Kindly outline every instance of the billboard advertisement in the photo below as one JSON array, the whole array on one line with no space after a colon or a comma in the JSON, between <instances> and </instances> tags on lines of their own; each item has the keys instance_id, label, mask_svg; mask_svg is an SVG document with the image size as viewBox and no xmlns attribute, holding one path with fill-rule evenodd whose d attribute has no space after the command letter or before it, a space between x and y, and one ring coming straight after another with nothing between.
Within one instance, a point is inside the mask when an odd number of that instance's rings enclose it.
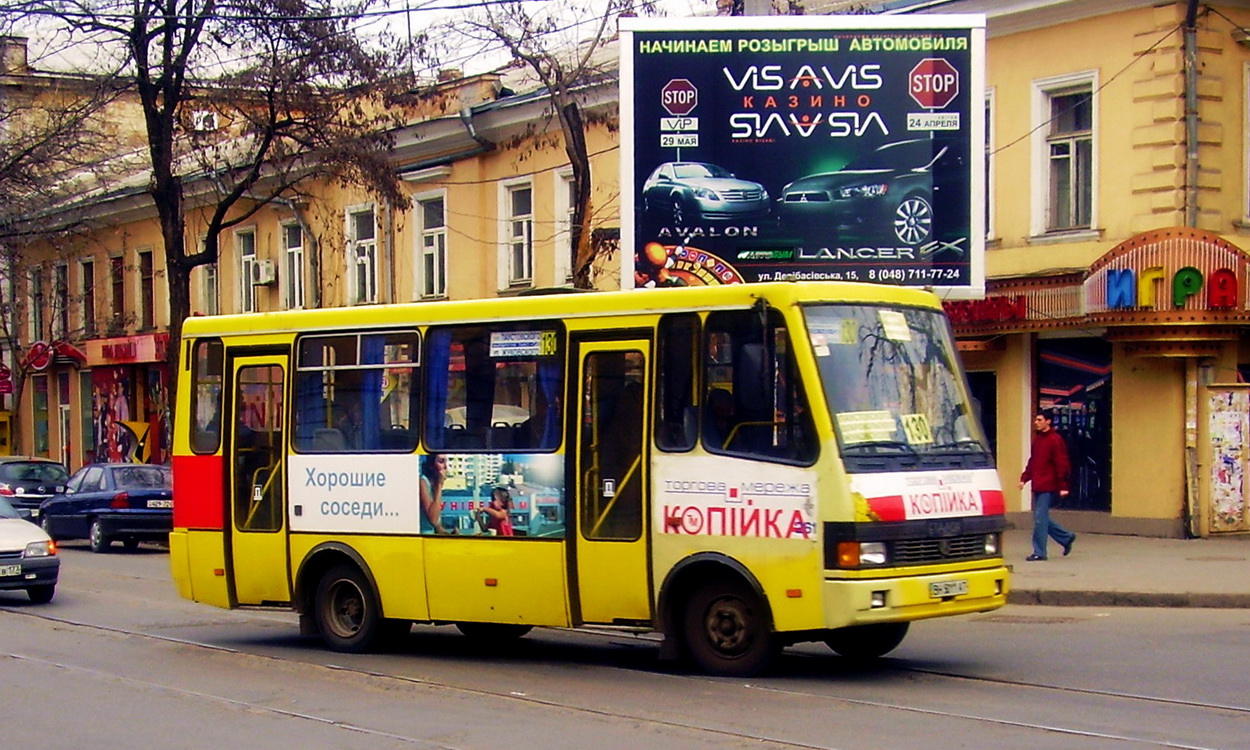
<instances>
[{"instance_id":1,"label":"billboard advertisement","mask_svg":"<svg viewBox=\"0 0 1250 750\"><path fill-rule=\"evenodd\" d=\"M984 16L979 15L728 17L622 20L622 192L634 200L622 219L625 248L632 249L634 288L783 280L847 280L934 288L949 297L981 297L984 289L985 182Z\"/></svg>"}]
</instances>

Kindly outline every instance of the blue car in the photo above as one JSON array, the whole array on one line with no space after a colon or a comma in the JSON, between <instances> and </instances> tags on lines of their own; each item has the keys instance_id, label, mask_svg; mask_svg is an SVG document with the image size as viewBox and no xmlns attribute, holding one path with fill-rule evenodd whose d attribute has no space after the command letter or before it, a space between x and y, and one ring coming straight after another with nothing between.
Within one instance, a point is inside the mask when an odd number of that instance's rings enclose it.
<instances>
[{"instance_id":1,"label":"blue car","mask_svg":"<svg viewBox=\"0 0 1250 750\"><path fill-rule=\"evenodd\" d=\"M40 508L40 525L53 540L88 539L92 552L107 552L113 541L121 541L127 550L134 550L142 540L167 542L172 526L172 474L170 468L162 465L117 463L85 465L69 479L63 494L44 501Z\"/></svg>"}]
</instances>

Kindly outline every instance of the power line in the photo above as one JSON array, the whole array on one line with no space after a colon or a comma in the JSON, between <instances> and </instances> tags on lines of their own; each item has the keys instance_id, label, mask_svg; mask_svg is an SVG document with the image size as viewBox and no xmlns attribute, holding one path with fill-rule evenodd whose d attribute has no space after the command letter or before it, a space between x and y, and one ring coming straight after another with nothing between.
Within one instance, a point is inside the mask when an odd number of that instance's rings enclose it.
<instances>
[{"instance_id":1,"label":"power line","mask_svg":"<svg viewBox=\"0 0 1250 750\"><path fill-rule=\"evenodd\" d=\"M1096 95L1152 52L1170 37L1182 29L1183 24L1177 24L1148 48L1135 56L1132 60L1095 89L1086 95L1079 98L1069 107L1058 112L1048 119L1043 121L1030 130L1006 144L993 150L989 155L994 155L1021 142L1075 109L1089 101Z\"/></svg>"}]
</instances>

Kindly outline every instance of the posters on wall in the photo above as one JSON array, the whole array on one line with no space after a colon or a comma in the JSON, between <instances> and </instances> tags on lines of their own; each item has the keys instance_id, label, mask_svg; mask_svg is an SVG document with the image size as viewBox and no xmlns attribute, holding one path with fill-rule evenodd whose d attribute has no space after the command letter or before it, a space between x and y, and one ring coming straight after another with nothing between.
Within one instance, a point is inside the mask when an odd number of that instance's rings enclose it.
<instances>
[{"instance_id":1,"label":"posters on wall","mask_svg":"<svg viewBox=\"0 0 1250 750\"><path fill-rule=\"evenodd\" d=\"M1247 512L1247 499L1246 472L1248 458L1246 443L1250 429L1250 391L1242 389L1215 389L1209 396L1209 429L1212 447L1210 486L1209 532L1250 531L1250 516Z\"/></svg>"},{"instance_id":2,"label":"posters on wall","mask_svg":"<svg viewBox=\"0 0 1250 750\"><path fill-rule=\"evenodd\" d=\"M678 286L778 280L845 280L944 288L949 296L982 296L984 284L984 17L970 16L862 16L627 19L622 23L622 185L632 193L633 211L623 210L625 247L632 249L634 287Z\"/></svg>"},{"instance_id":3,"label":"posters on wall","mask_svg":"<svg viewBox=\"0 0 1250 750\"><path fill-rule=\"evenodd\" d=\"M144 378L146 387L142 394L144 410L140 414L135 405L135 368L127 366L98 366L91 370L94 445L92 452L84 456L84 462L167 463L170 440L168 413L168 384L162 367L149 367Z\"/></svg>"}]
</instances>

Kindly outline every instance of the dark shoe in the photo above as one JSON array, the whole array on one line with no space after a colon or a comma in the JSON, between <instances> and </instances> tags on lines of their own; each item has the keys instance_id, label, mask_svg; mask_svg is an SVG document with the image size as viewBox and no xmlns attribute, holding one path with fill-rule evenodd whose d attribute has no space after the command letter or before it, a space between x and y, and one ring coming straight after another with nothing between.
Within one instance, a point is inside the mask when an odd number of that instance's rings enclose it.
<instances>
[{"instance_id":1,"label":"dark shoe","mask_svg":"<svg viewBox=\"0 0 1250 750\"><path fill-rule=\"evenodd\" d=\"M1072 549L1076 536L1074 533L1071 538L1067 543L1062 545L1063 549L1063 556L1068 556Z\"/></svg>"},{"instance_id":2,"label":"dark shoe","mask_svg":"<svg viewBox=\"0 0 1250 750\"><path fill-rule=\"evenodd\" d=\"M1045 557L1034 554L1030 554L1026 559L1026 561L1045 561L1048 559Z\"/></svg>"}]
</instances>

